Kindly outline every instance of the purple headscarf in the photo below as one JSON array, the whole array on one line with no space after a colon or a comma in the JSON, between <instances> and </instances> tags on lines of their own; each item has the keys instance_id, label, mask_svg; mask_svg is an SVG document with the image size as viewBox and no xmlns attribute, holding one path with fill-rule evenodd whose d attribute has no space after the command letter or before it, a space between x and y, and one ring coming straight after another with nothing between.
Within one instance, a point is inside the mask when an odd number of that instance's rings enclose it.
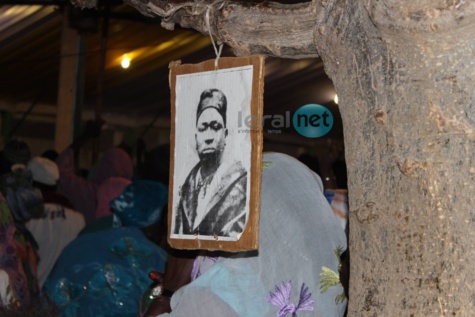
<instances>
[{"instance_id":1,"label":"purple headscarf","mask_svg":"<svg viewBox=\"0 0 475 317\"><path fill-rule=\"evenodd\" d=\"M72 149L68 148L59 155L57 162L60 172L60 178L57 191L68 198L76 210L80 211L85 217L87 223L95 219L97 204L97 193L100 183L111 177L119 177L127 179L131 179L133 175L133 164L131 159L125 151L119 148L112 148L106 151L99 160L97 171L97 178L98 182L87 180L75 174L74 167L74 153Z\"/></svg>"},{"instance_id":2,"label":"purple headscarf","mask_svg":"<svg viewBox=\"0 0 475 317\"><path fill-rule=\"evenodd\" d=\"M123 150L119 148L111 148L104 153L100 159L98 163L97 171L97 175L99 183L101 183L107 179L111 177L119 177L127 179L132 179L133 173L133 164L131 159L129 155Z\"/></svg>"},{"instance_id":3,"label":"purple headscarf","mask_svg":"<svg viewBox=\"0 0 475 317\"><path fill-rule=\"evenodd\" d=\"M112 215L112 213L109 206L111 201L120 196L124 190L132 182L128 179L119 177L110 177L101 183L98 189L97 196L97 207L95 217L97 219L107 216Z\"/></svg>"}]
</instances>

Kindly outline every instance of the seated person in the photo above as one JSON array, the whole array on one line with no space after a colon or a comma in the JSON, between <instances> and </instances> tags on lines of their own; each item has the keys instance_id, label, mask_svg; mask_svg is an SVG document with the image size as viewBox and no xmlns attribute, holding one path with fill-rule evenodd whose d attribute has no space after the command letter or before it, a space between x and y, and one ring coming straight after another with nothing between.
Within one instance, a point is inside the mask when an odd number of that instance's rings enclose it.
<instances>
[{"instance_id":1,"label":"seated person","mask_svg":"<svg viewBox=\"0 0 475 317\"><path fill-rule=\"evenodd\" d=\"M133 163L129 155L123 150L117 147L111 148L105 151L100 158L94 170L93 180L86 179L76 174L74 157L76 152L93 137L99 135L101 127L104 122L100 121L88 121L84 132L66 149L60 153L56 161L60 171L60 178L58 186L58 192L66 197L71 203L75 209L83 214L87 224L95 220L97 201L97 194L101 183L112 177L119 177L131 180L133 176Z\"/></svg>"},{"instance_id":2,"label":"seated person","mask_svg":"<svg viewBox=\"0 0 475 317\"><path fill-rule=\"evenodd\" d=\"M39 287L37 275L38 253L38 245L32 235L24 224L32 218L42 217L44 210L43 197L40 190L34 187L31 173L26 170L26 165L30 158L30 151L28 145L24 142L16 140L11 140L4 147L0 157L0 191L7 206L1 211L1 226L8 229L3 238L8 241L12 237L14 249L7 248L8 243L2 246L7 249L0 253L1 262L0 269L7 267L6 271L9 276L9 280L15 287L15 298L11 301L21 306L30 305L39 295ZM16 267L11 271L13 263L10 256L18 256L21 266L18 271ZM14 271L19 274L13 277L9 274Z\"/></svg>"},{"instance_id":3,"label":"seated person","mask_svg":"<svg viewBox=\"0 0 475 317\"><path fill-rule=\"evenodd\" d=\"M168 196L166 186L158 182L144 181L135 181L126 187L123 193L112 201L110 205L116 221L110 221L110 227L102 230L86 230L82 233L64 249L53 270L44 284L43 290L58 307L58 316L91 317L103 316L124 317L137 317L140 297L150 283L148 274L151 270L164 271L167 254L161 247L149 240L143 231L160 220L166 205Z\"/></svg>"},{"instance_id":4,"label":"seated person","mask_svg":"<svg viewBox=\"0 0 475 317\"><path fill-rule=\"evenodd\" d=\"M39 248L38 278L40 289L65 246L75 239L80 231L85 227L85 220L83 215L77 211L73 210L68 200L63 196L56 193L56 187L59 176L59 170L55 162L43 157L33 157L27 165L27 170L31 172L33 179L33 185L41 190L44 200L44 212L42 217L32 219L25 223L26 227L32 234L38 244Z\"/></svg>"}]
</instances>

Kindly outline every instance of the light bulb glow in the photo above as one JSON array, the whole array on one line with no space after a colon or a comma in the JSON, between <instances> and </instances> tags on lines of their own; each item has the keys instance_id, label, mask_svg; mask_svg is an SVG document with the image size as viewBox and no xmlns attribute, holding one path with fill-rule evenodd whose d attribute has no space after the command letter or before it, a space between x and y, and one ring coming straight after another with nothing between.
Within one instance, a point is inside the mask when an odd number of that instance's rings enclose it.
<instances>
[{"instance_id":1,"label":"light bulb glow","mask_svg":"<svg viewBox=\"0 0 475 317\"><path fill-rule=\"evenodd\" d=\"M128 56L124 55L122 59L121 64L122 68L127 69L130 65L130 58Z\"/></svg>"},{"instance_id":2,"label":"light bulb glow","mask_svg":"<svg viewBox=\"0 0 475 317\"><path fill-rule=\"evenodd\" d=\"M335 104L338 104L338 95L335 94L335 96L333 100Z\"/></svg>"}]
</instances>

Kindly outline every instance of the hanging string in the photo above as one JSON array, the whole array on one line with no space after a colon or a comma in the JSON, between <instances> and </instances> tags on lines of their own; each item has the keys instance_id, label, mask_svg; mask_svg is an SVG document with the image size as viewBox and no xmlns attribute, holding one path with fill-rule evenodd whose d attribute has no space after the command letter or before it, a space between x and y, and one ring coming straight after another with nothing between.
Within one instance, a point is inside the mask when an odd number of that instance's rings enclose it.
<instances>
[{"instance_id":1,"label":"hanging string","mask_svg":"<svg viewBox=\"0 0 475 317\"><path fill-rule=\"evenodd\" d=\"M222 3L218 9L223 8L226 2L225 0L217 0L212 3L208 5L203 3L197 2L185 2L175 6L167 11L157 6L151 2L147 3L147 6L150 11L165 19L165 20L169 20L175 13L181 9L192 8L192 11L187 10L189 14L196 15L201 15L204 11L210 7L214 7L216 5L221 2ZM203 10L197 10L201 8Z\"/></svg>"},{"instance_id":2,"label":"hanging string","mask_svg":"<svg viewBox=\"0 0 475 317\"><path fill-rule=\"evenodd\" d=\"M151 2L150 1L147 5L150 11L167 20L172 16L174 15L174 13L183 8L196 6L197 4L193 2L187 2L179 5L167 11L166 11L155 5Z\"/></svg>"},{"instance_id":3,"label":"hanging string","mask_svg":"<svg viewBox=\"0 0 475 317\"><path fill-rule=\"evenodd\" d=\"M218 9L219 10L223 8L226 1L221 0L217 0L212 3L208 5L202 3L196 2L186 2L174 7L167 11L164 10L150 2L147 5L150 11L162 17L166 21L170 19L178 10L189 7L193 8L189 13L193 15L201 15L205 9L205 20L209 35L216 55L215 64L215 70L219 69L218 68L218 61L222 52L223 44L219 44L219 48L217 47L211 30L210 19L210 13L214 6L221 2L221 4Z\"/></svg>"},{"instance_id":4,"label":"hanging string","mask_svg":"<svg viewBox=\"0 0 475 317\"><path fill-rule=\"evenodd\" d=\"M210 5L209 5L206 12L206 23L210 38L216 55L215 64L215 70L218 70L218 61L222 52L223 44L220 44L218 49L215 43L212 33L210 25L210 12L212 7L214 3ZM223 2L222 6L224 4Z\"/></svg>"}]
</instances>

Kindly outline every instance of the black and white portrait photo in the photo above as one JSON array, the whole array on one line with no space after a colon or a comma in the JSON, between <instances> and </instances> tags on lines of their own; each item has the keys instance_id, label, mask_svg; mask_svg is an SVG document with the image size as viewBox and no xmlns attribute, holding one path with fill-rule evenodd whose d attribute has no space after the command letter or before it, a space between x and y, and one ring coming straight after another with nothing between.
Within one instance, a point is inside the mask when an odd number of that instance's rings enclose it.
<instances>
[{"instance_id":1,"label":"black and white portrait photo","mask_svg":"<svg viewBox=\"0 0 475 317\"><path fill-rule=\"evenodd\" d=\"M238 119L249 118L251 111L251 103L253 72L252 65L213 71L178 75L176 81L174 152L173 205L171 238L231 241L238 241L247 225L249 214L251 150L251 136L249 131L240 131Z\"/></svg>"}]
</instances>

